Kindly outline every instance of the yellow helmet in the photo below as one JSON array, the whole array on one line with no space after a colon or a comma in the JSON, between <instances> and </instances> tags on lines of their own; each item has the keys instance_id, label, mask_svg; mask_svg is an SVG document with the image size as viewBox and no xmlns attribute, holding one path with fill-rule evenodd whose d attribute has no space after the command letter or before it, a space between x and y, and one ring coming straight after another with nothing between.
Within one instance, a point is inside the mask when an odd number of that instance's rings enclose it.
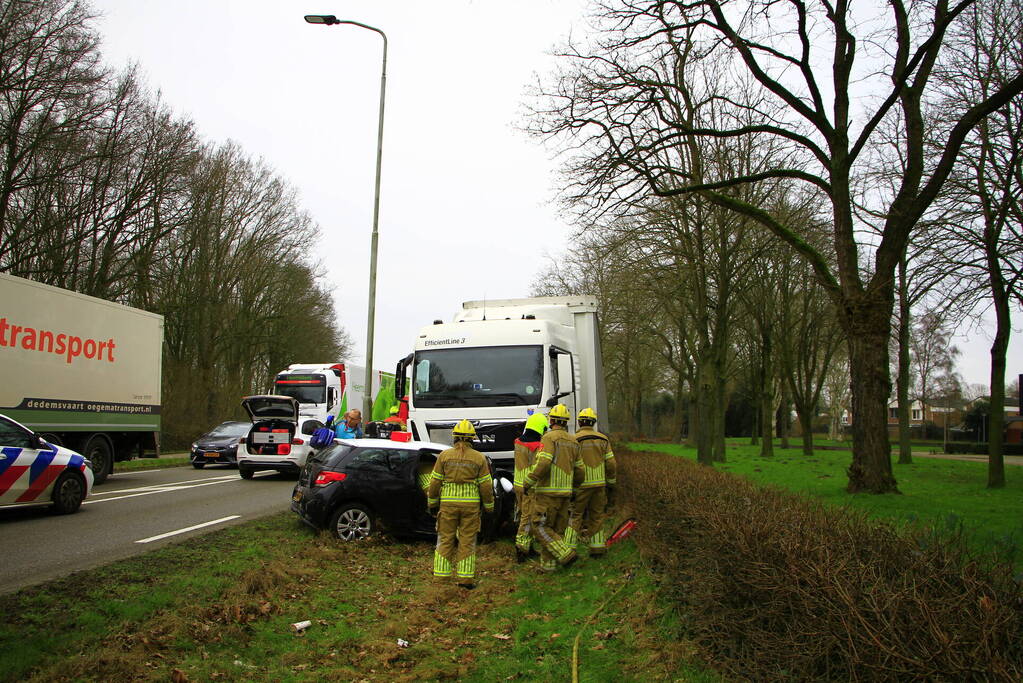
<instances>
[{"instance_id":1,"label":"yellow helmet","mask_svg":"<svg viewBox=\"0 0 1023 683\"><path fill-rule=\"evenodd\" d=\"M591 408L584 408L579 412L578 417L578 421L581 423L587 422L591 424L596 423L598 418L596 412Z\"/></svg>"},{"instance_id":2,"label":"yellow helmet","mask_svg":"<svg viewBox=\"0 0 1023 683\"><path fill-rule=\"evenodd\" d=\"M566 423L570 418L570 414L567 407L563 404L557 404L548 412L548 419L552 421L557 421L561 423Z\"/></svg>"},{"instance_id":3,"label":"yellow helmet","mask_svg":"<svg viewBox=\"0 0 1023 683\"><path fill-rule=\"evenodd\" d=\"M548 422L547 417L538 412L531 415L527 420L525 424L525 429L534 431L542 435L548 428Z\"/></svg>"},{"instance_id":4,"label":"yellow helmet","mask_svg":"<svg viewBox=\"0 0 1023 683\"><path fill-rule=\"evenodd\" d=\"M398 406L392 406L389 410L389 414L393 416L393 415L397 415L399 411Z\"/></svg>"},{"instance_id":5,"label":"yellow helmet","mask_svg":"<svg viewBox=\"0 0 1023 683\"><path fill-rule=\"evenodd\" d=\"M460 438L475 439L476 435L475 428L469 420L463 419L454 426L452 434L455 439Z\"/></svg>"}]
</instances>

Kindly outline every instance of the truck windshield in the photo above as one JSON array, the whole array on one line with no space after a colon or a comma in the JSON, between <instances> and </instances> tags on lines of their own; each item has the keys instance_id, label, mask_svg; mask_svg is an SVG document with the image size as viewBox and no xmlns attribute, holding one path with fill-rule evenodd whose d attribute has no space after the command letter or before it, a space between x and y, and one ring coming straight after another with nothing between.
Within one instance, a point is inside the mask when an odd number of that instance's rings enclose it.
<instances>
[{"instance_id":1,"label":"truck windshield","mask_svg":"<svg viewBox=\"0 0 1023 683\"><path fill-rule=\"evenodd\" d=\"M274 394L293 397L301 404L322 404L326 402L326 381L323 375L278 375L275 381Z\"/></svg>"},{"instance_id":2,"label":"truck windshield","mask_svg":"<svg viewBox=\"0 0 1023 683\"><path fill-rule=\"evenodd\" d=\"M543 380L543 365L542 346L522 346L461 348L416 352L413 375L413 404L418 407L535 405L539 402Z\"/></svg>"}]
</instances>

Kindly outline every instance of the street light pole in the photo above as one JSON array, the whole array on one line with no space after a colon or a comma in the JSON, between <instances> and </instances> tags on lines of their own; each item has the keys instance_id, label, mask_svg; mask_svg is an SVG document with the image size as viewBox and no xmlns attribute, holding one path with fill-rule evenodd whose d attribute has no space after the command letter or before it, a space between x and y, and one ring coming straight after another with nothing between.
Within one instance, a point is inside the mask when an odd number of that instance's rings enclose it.
<instances>
[{"instance_id":1,"label":"street light pole","mask_svg":"<svg viewBox=\"0 0 1023 683\"><path fill-rule=\"evenodd\" d=\"M370 261L366 361L363 409L364 421L369 422L372 418L372 389L375 324L375 308L379 210L385 101L387 54L388 41L386 35L382 30L366 24L349 20L339 20L333 15L307 15L303 18L309 23L327 25L352 25L372 31L380 35L383 40L382 64L380 90L374 201Z\"/></svg>"}]
</instances>

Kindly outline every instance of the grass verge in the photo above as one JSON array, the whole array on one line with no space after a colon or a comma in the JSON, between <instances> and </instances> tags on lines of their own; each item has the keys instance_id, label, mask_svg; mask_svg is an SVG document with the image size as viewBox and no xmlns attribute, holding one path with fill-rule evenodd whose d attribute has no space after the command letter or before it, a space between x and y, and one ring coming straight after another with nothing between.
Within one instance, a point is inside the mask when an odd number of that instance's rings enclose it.
<instances>
[{"instance_id":1,"label":"grass verge","mask_svg":"<svg viewBox=\"0 0 1023 683\"><path fill-rule=\"evenodd\" d=\"M714 465L716 469L744 477L754 482L816 497L831 505L863 510L873 517L904 523L919 523L939 529L956 530L961 525L973 547L988 550L1023 570L1023 475L1023 471L1008 470L1006 487L1002 489L986 489L986 463L940 459L916 458L911 465L892 465L902 495L854 495L846 492L846 469L850 463L849 452L817 450L812 457L803 456L799 449L777 450L773 458L760 457L758 446L729 446L725 462ZM672 444L630 443L634 450L660 452L696 460L695 448Z\"/></svg>"},{"instance_id":2,"label":"grass verge","mask_svg":"<svg viewBox=\"0 0 1023 683\"><path fill-rule=\"evenodd\" d=\"M180 456L173 455L171 456L163 456L159 458L142 458L126 461L114 462L113 473L132 471L136 471L167 468L172 467L188 466L192 463L186 453Z\"/></svg>"},{"instance_id":3,"label":"grass verge","mask_svg":"<svg viewBox=\"0 0 1023 683\"><path fill-rule=\"evenodd\" d=\"M585 630L581 643L581 680L717 680L696 662L676 616L657 599L654 577L643 566L631 541L620 545L603 561L584 558L568 571L542 576L533 564L515 565L512 545L506 540L480 547L481 584L472 592L431 581L432 544L381 539L346 545L303 527L288 513L221 531L0 598L4 621L0 629L0 680L207 681L433 680L455 678L472 681L569 679L572 642L584 622L622 581L630 583ZM311 620L309 629L296 634L290 624Z\"/></svg>"}]
</instances>

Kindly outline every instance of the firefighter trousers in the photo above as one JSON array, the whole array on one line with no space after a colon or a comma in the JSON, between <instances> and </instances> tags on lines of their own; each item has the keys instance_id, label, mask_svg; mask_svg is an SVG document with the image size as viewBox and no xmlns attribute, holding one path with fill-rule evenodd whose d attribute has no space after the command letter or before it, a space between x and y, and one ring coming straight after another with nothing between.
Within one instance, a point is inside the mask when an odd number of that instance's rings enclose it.
<instances>
[{"instance_id":1,"label":"firefighter trousers","mask_svg":"<svg viewBox=\"0 0 1023 683\"><path fill-rule=\"evenodd\" d=\"M458 579L474 580L475 576L476 560L476 539L481 526L481 520L479 504L441 503L437 519L437 539L434 558L434 577L445 578L454 576Z\"/></svg>"},{"instance_id":2,"label":"firefighter trousers","mask_svg":"<svg viewBox=\"0 0 1023 683\"><path fill-rule=\"evenodd\" d=\"M569 522L569 526L565 534L565 539L573 549L580 540L587 543L591 555L600 555L606 552L607 533L604 528L607 502L606 491L604 486L577 489Z\"/></svg>"},{"instance_id":3,"label":"firefighter trousers","mask_svg":"<svg viewBox=\"0 0 1023 683\"><path fill-rule=\"evenodd\" d=\"M531 530L531 510L533 495L527 493L520 487L515 487L516 502L519 510L519 521L515 539L515 543L518 550L527 553L530 551L533 541Z\"/></svg>"},{"instance_id":4,"label":"firefighter trousers","mask_svg":"<svg viewBox=\"0 0 1023 683\"><path fill-rule=\"evenodd\" d=\"M568 523L570 500L569 496L553 496L537 493L531 502L531 532L540 545L540 567L546 571L553 571L558 564L564 564L575 558L576 553L565 541L562 535Z\"/></svg>"}]
</instances>

